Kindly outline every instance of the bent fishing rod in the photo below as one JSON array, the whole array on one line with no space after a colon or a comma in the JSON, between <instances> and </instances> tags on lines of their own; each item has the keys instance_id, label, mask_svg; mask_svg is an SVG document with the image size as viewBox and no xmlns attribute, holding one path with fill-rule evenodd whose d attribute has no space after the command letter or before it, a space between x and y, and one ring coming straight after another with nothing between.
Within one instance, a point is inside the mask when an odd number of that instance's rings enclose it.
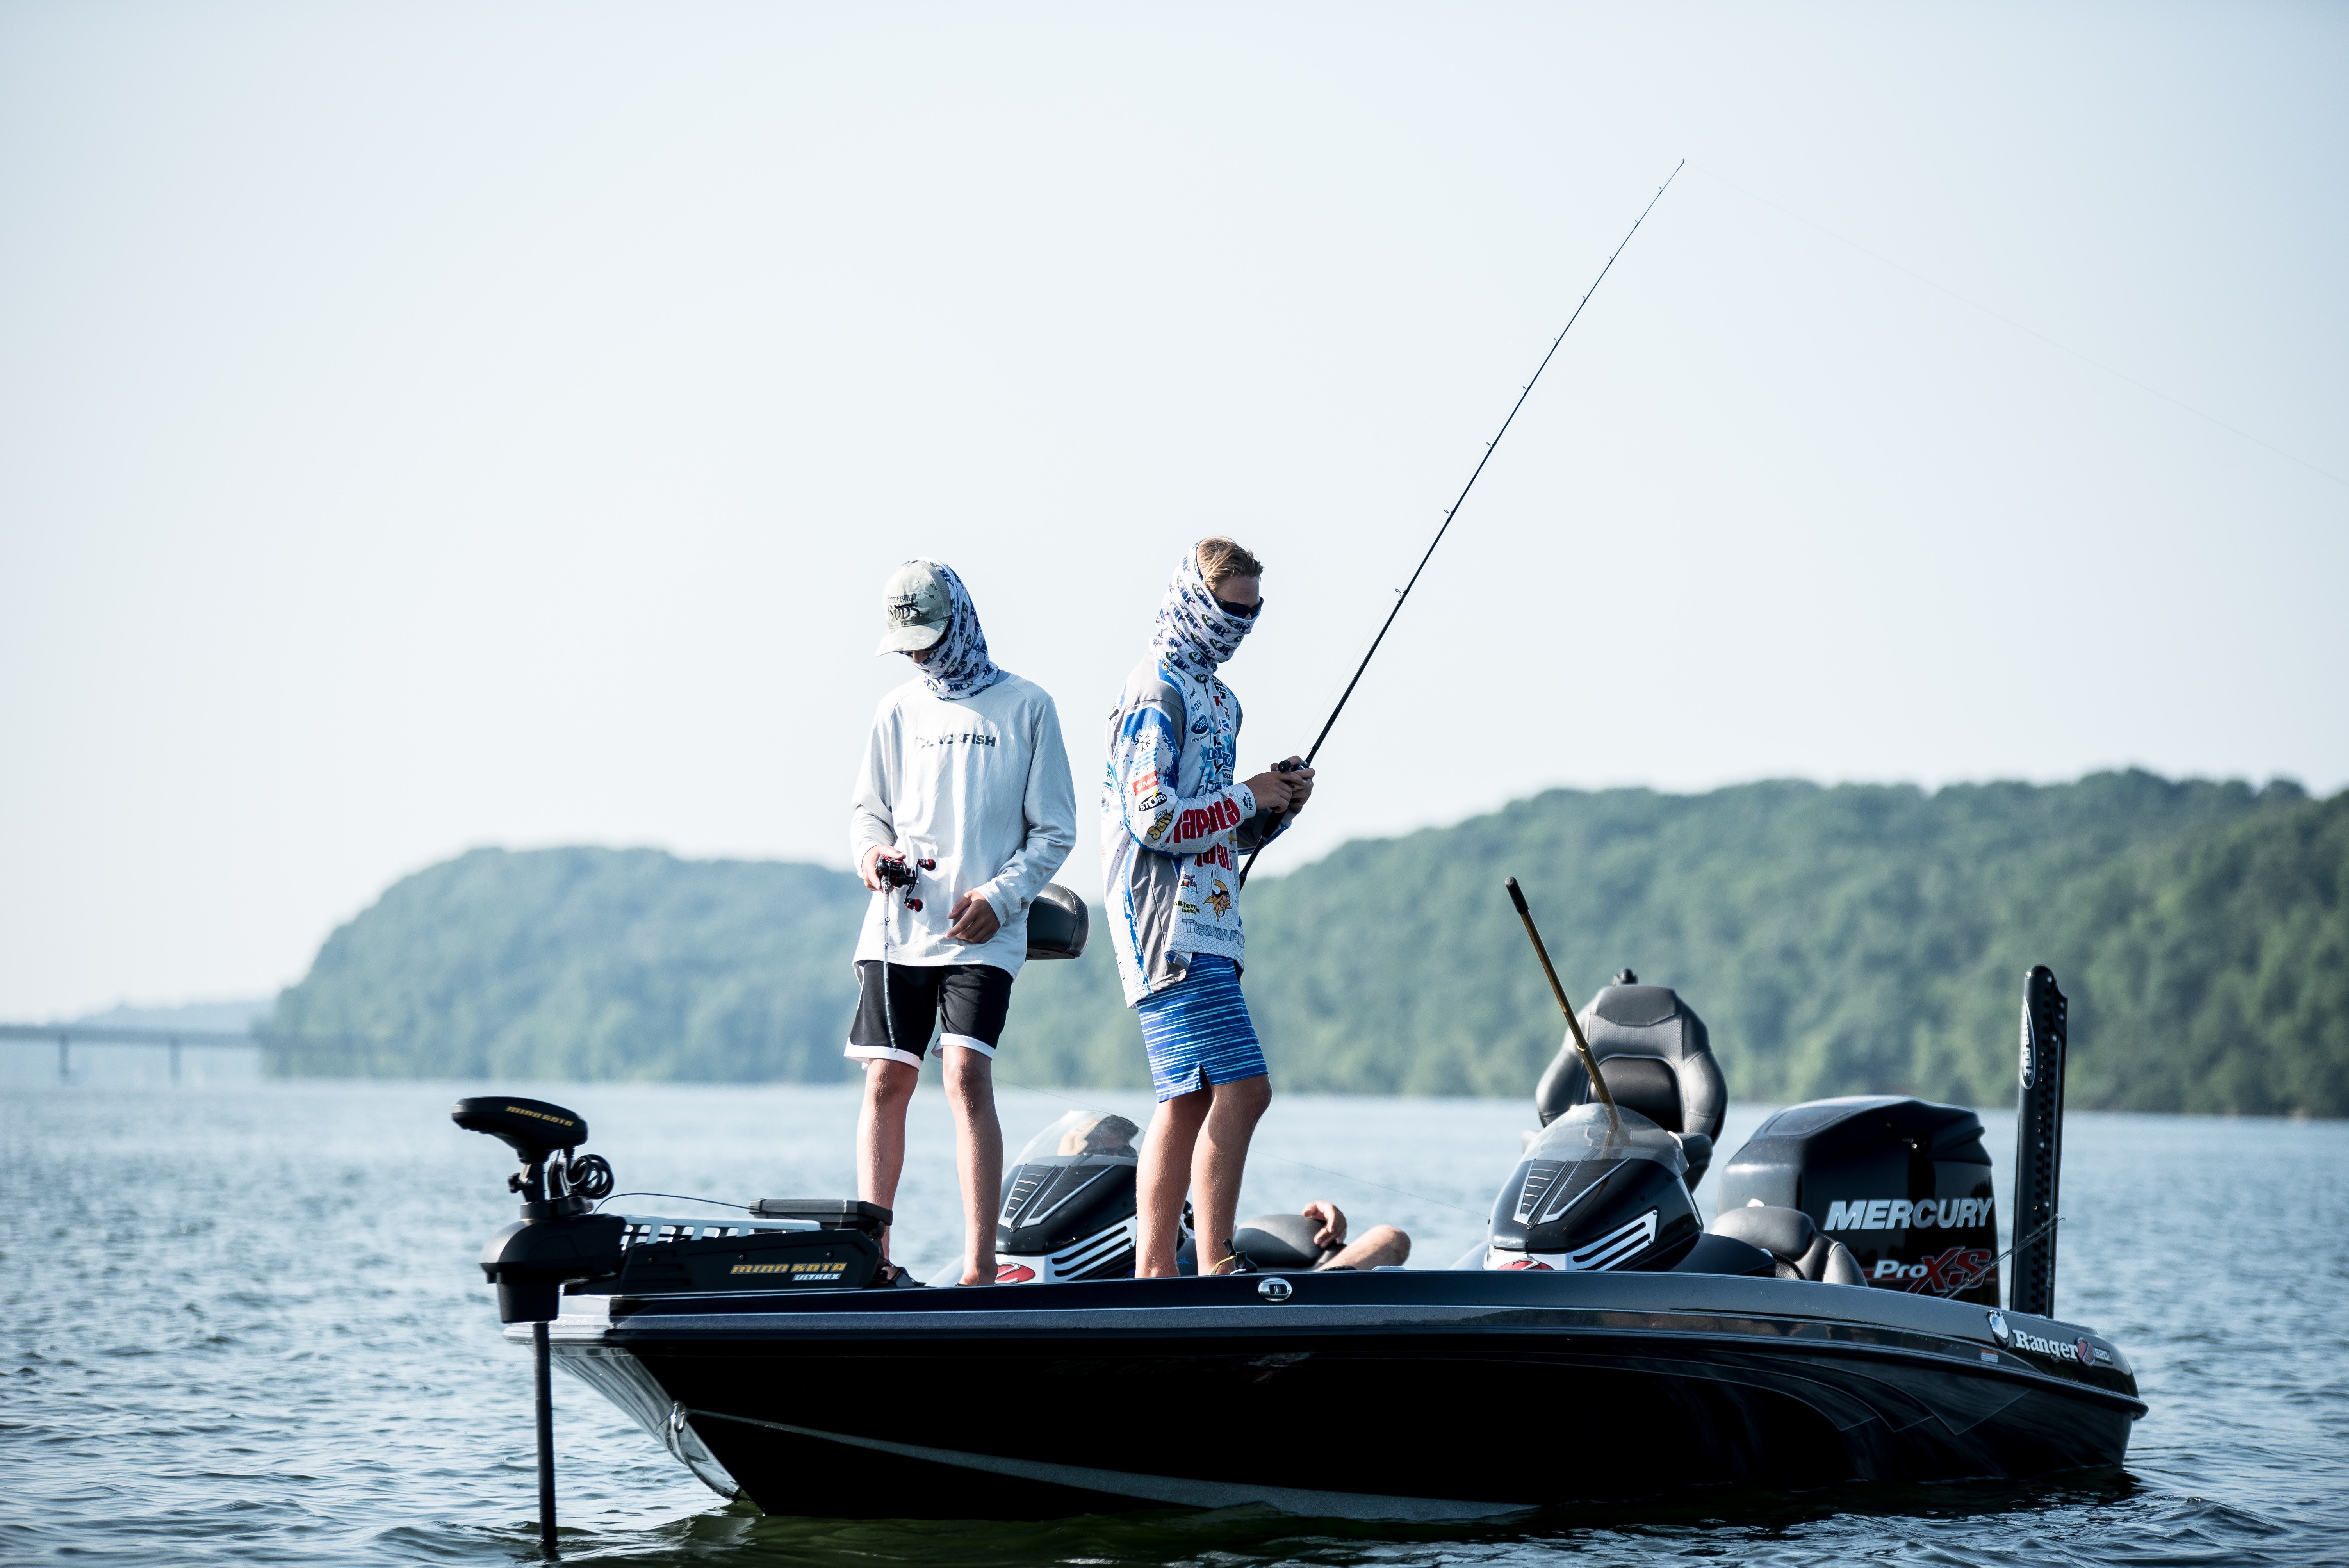
<instances>
[{"instance_id":1,"label":"bent fishing rod","mask_svg":"<svg viewBox=\"0 0 2349 1568\"><path fill-rule=\"evenodd\" d=\"M1614 263L1686 162L1684 158L1656 192L1601 269L1526 384L1451 507L1444 511L1443 523L1396 601L1300 766L1310 767L1402 606L1492 455L1560 345ZM1267 843L1284 823L1285 812L1242 865L1238 880L1242 889ZM1284 765L1278 770L1292 770Z\"/></svg>"}]
</instances>

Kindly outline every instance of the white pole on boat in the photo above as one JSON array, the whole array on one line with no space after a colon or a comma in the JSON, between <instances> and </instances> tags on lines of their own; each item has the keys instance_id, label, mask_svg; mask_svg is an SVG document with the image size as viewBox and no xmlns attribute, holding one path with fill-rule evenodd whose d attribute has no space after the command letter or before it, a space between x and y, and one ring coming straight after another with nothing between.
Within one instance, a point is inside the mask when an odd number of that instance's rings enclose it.
<instances>
[{"instance_id":1,"label":"white pole on boat","mask_svg":"<svg viewBox=\"0 0 2349 1568\"><path fill-rule=\"evenodd\" d=\"M1619 1136L1623 1130L1619 1110L1568 1000L1537 928L1526 899L1515 876L1510 876L1505 885L1528 934L1557 1001L1566 1017L1571 1037L1596 1093L1607 1109L1612 1132Z\"/></svg>"}]
</instances>

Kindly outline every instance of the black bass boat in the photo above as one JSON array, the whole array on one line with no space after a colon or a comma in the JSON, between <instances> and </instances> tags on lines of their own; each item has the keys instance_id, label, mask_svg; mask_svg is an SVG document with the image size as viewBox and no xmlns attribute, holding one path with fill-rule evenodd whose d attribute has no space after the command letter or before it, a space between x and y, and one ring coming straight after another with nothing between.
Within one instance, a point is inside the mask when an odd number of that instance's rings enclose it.
<instances>
[{"instance_id":1,"label":"black bass boat","mask_svg":"<svg viewBox=\"0 0 2349 1568\"><path fill-rule=\"evenodd\" d=\"M1143 1280L1102 1274L1131 1261L1132 1128L1054 1125L1008 1180L1001 1255L1026 1281L979 1288L883 1288L876 1237L889 1213L855 1201L767 1201L725 1222L592 1213L611 1180L575 1115L503 1096L460 1102L459 1123L506 1139L523 1157L524 1216L482 1254L505 1320L636 1419L714 1490L794 1515L1037 1518L1123 1509L1263 1504L1309 1516L1444 1521L1726 1483L1797 1490L1847 1481L2028 1478L2120 1461L2144 1404L2120 1347L2053 1315L2053 1211L2060 1131L2063 999L2044 968L2026 982L2014 1301L2001 1311L1989 1166L1971 1112L1890 1096L1814 1102L1777 1112L1723 1169L1720 1216L1703 1227L1692 1197L1726 1100L1701 1023L1670 988L1626 983L1600 993L1579 1020L1612 1104L1589 1103L1590 1075L1554 1067L1540 1090L1544 1121L1496 1198L1485 1243L1454 1269L1261 1267L1256 1274Z\"/></svg>"}]
</instances>

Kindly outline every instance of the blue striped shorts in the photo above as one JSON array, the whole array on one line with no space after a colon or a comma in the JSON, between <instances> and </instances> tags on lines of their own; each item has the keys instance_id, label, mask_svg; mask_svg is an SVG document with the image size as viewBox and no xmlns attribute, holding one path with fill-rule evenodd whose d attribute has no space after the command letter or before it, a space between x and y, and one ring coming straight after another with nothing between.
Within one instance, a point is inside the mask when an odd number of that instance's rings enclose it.
<instances>
[{"instance_id":1,"label":"blue striped shorts","mask_svg":"<svg viewBox=\"0 0 2349 1568\"><path fill-rule=\"evenodd\" d=\"M1157 1100L1161 1102L1215 1085L1268 1074L1268 1068L1241 992L1237 965L1226 956L1195 955L1184 981L1136 1005Z\"/></svg>"}]
</instances>

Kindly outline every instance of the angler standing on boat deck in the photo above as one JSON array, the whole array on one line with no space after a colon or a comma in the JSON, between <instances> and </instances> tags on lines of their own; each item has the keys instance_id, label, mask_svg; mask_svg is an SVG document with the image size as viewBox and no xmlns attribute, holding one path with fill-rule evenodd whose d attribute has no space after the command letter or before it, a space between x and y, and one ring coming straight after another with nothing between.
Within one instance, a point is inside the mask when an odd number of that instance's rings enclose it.
<instances>
[{"instance_id":1,"label":"angler standing on boat deck","mask_svg":"<svg viewBox=\"0 0 2349 1568\"><path fill-rule=\"evenodd\" d=\"M1074 791L1053 699L1039 686L993 665L971 596L949 566L917 559L897 568L884 587L885 631L877 654L904 653L920 667L914 678L883 697L864 749L850 813L851 854L874 899L854 955L861 994L844 1055L863 1061L865 1083L857 1136L859 1197L893 1208L904 1161L905 1112L934 1026L942 1017L941 1064L953 1113L967 1240L961 1284L992 1284L1003 1145L992 1092L991 1064L1007 1016L1012 983L1025 959L1029 907L1068 855L1076 837ZM910 891L886 884L880 861L916 868Z\"/></svg>"},{"instance_id":2,"label":"angler standing on boat deck","mask_svg":"<svg viewBox=\"0 0 2349 1568\"><path fill-rule=\"evenodd\" d=\"M1159 1106L1139 1164L1137 1276L1174 1274L1182 1199L1193 1188L1201 1272L1224 1273L1238 1265L1230 1243L1248 1140L1271 1096L1266 1064L1238 985L1244 957L1237 857L1278 830L1311 795L1313 772L1291 757L1295 769L1234 780L1240 705L1216 673L1257 621L1261 563L1232 540L1210 537L1184 554L1159 611L1150 652L1130 675L1108 728L1109 762L1102 803L1106 904L1126 1000L1139 1014Z\"/></svg>"}]
</instances>

